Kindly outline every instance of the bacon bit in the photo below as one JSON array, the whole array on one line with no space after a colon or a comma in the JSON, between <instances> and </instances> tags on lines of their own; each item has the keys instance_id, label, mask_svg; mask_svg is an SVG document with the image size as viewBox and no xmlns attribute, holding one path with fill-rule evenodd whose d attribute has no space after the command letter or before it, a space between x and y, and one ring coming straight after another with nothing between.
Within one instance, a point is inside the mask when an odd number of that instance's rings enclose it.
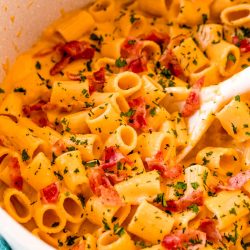
<instances>
[{"instance_id":1,"label":"bacon bit","mask_svg":"<svg viewBox=\"0 0 250 250\"><path fill-rule=\"evenodd\" d=\"M102 202L106 205L114 206L121 205L122 201L117 192L110 182L109 178L106 175L103 169L99 167L95 167L90 169L89 178L88 176L89 180L90 187L93 193L99 197L101 197Z\"/></svg>"},{"instance_id":2,"label":"bacon bit","mask_svg":"<svg viewBox=\"0 0 250 250\"><path fill-rule=\"evenodd\" d=\"M41 190L41 196L44 203L54 203L58 200L59 192L59 185L57 183L53 183L49 185Z\"/></svg>"},{"instance_id":3,"label":"bacon bit","mask_svg":"<svg viewBox=\"0 0 250 250\"><path fill-rule=\"evenodd\" d=\"M95 53L95 49L91 48L88 42L82 41L71 41L64 44L64 45L60 47L60 51L62 55L61 60L55 64L51 70L50 69L50 74L53 76L61 72L71 61L81 59L87 59L89 60L93 58Z\"/></svg>"},{"instance_id":4,"label":"bacon bit","mask_svg":"<svg viewBox=\"0 0 250 250\"><path fill-rule=\"evenodd\" d=\"M149 40L154 42L161 46L162 45L168 46L166 45L170 42L170 38L168 34L156 31L157 30L153 30L153 31L144 37L144 40Z\"/></svg>"},{"instance_id":5,"label":"bacon bit","mask_svg":"<svg viewBox=\"0 0 250 250\"><path fill-rule=\"evenodd\" d=\"M112 185L114 185L123 181L127 179L128 175L125 173L119 173L119 175L114 173L105 173L105 174L108 178Z\"/></svg>"},{"instance_id":6,"label":"bacon bit","mask_svg":"<svg viewBox=\"0 0 250 250\"><path fill-rule=\"evenodd\" d=\"M72 249L73 250L85 250L85 246L86 246L85 242L81 242L83 243L79 243L79 244L74 246Z\"/></svg>"},{"instance_id":7,"label":"bacon bit","mask_svg":"<svg viewBox=\"0 0 250 250\"><path fill-rule=\"evenodd\" d=\"M181 230L176 230L174 234L170 234L165 236L164 237L161 244L166 250L196 250L201 249L205 246L206 242L206 234L198 230L193 230L189 229L184 232Z\"/></svg>"},{"instance_id":8,"label":"bacon bit","mask_svg":"<svg viewBox=\"0 0 250 250\"><path fill-rule=\"evenodd\" d=\"M175 166L171 167L165 164L164 161L162 151L158 151L154 157L150 158L146 158L145 160L147 164L149 170L156 170L160 172L162 177L164 178L168 178L172 179L176 178L180 176L182 172L182 168L180 164L176 164Z\"/></svg>"},{"instance_id":9,"label":"bacon bit","mask_svg":"<svg viewBox=\"0 0 250 250\"><path fill-rule=\"evenodd\" d=\"M127 64L124 68L124 70L129 70L133 72L134 73L140 73L146 71L147 71L147 61L144 57L140 57L140 58L135 59L129 62L129 60L127 60L128 63Z\"/></svg>"},{"instance_id":10,"label":"bacon bit","mask_svg":"<svg viewBox=\"0 0 250 250\"><path fill-rule=\"evenodd\" d=\"M182 116L185 117L189 117L195 113L200 107L200 92L202 87L204 83L205 77L203 76L194 84L191 91L188 96L186 100L186 102L183 108L182 112Z\"/></svg>"},{"instance_id":11,"label":"bacon bit","mask_svg":"<svg viewBox=\"0 0 250 250\"><path fill-rule=\"evenodd\" d=\"M143 45L143 43L140 39L133 37L128 37L123 43L121 46L120 53L122 58L126 58L135 59L139 57L140 55L141 50Z\"/></svg>"},{"instance_id":12,"label":"bacon bit","mask_svg":"<svg viewBox=\"0 0 250 250\"><path fill-rule=\"evenodd\" d=\"M234 36L232 40L233 44L239 47L240 48L240 52L242 53L246 53L250 51L250 38L245 38L241 40L240 39L238 36Z\"/></svg>"},{"instance_id":13,"label":"bacon bit","mask_svg":"<svg viewBox=\"0 0 250 250\"><path fill-rule=\"evenodd\" d=\"M128 101L130 108L134 110L134 114L130 117L129 121L130 125L136 129L141 129L145 128L147 124L146 117L146 103L144 98L143 97L139 97L135 99L133 99Z\"/></svg>"},{"instance_id":14,"label":"bacon bit","mask_svg":"<svg viewBox=\"0 0 250 250\"><path fill-rule=\"evenodd\" d=\"M206 233L207 239L216 242L221 241L222 239L221 235L219 231L216 226L215 221L212 219L205 219L201 221L199 228L202 232Z\"/></svg>"},{"instance_id":15,"label":"bacon bit","mask_svg":"<svg viewBox=\"0 0 250 250\"><path fill-rule=\"evenodd\" d=\"M11 157L9 161L10 175L11 185L15 188L19 190L22 190L23 186L23 179L21 175L20 166L17 158L15 157Z\"/></svg>"},{"instance_id":16,"label":"bacon bit","mask_svg":"<svg viewBox=\"0 0 250 250\"><path fill-rule=\"evenodd\" d=\"M45 100L40 100L39 102L32 105L24 105L22 110L25 116L30 116L31 114L31 112L36 111L41 111L43 107L47 102L43 101Z\"/></svg>"},{"instance_id":17,"label":"bacon bit","mask_svg":"<svg viewBox=\"0 0 250 250\"><path fill-rule=\"evenodd\" d=\"M160 61L164 66L170 70L171 74L178 77L182 75L183 73L183 71L177 59L172 50L168 49L166 49L163 54L160 60Z\"/></svg>"},{"instance_id":18,"label":"bacon bit","mask_svg":"<svg viewBox=\"0 0 250 250\"><path fill-rule=\"evenodd\" d=\"M75 74L67 72L66 73L67 76L70 80L75 81L81 81L81 77L80 74Z\"/></svg>"},{"instance_id":19,"label":"bacon bit","mask_svg":"<svg viewBox=\"0 0 250 250\"><path fill-rule=\"evenodd\" d=\"M104 157L103 156L104 163L102 164L101 165L102 168L105 169L115 166L118 162L123 161L131 165L132 163L130 159L126 156L121 153L118 149L117 147L112 146L110 147L105 148Z\"/></svg>"},{"instance_id":20,"label":"bacon bit","mask_svg":"<svg viewBox=\"0 0 250 250\"><path fill-rule=\"evenodd\" d=\"M184 196L178 200L171 200L167 201L167 208L169 211L176 212L181 212L185 210L190 206L194 204L199 205L197 206L202 206L204 202L203 196L203 192L201 191L193 191L192 193L186 196Z\"/></svg>"},{"instance_id":21,"label":"bacon bit","mask_svg":"<svg viewBox=\"0 0 250 250\"><path fill-rule=\"evenodd\" d=\"M88 77L89 83L89 91L91 95L94 91L99 90L103 90L104 84L106 80L105 77L105 68L103 67L102 66L99 70L94 72L93 75Z\"/></svg>"},{"instance_id":22,"label":"bacon bit","mask_svg":"<svg viewBox=\"0 0 250 250\"><path fill-rule=\"evenodd\" d=\"M224 186L225 185L219 185L216 187L218 191L219 190L226 190L230 191L237 190L241 189L250 179L250 170L246 170L246 171L238 173L238 174L232 177L228 180L228 185Z\"/></svg>"},{"instance_id":23,"label":"bacon bit","mask_svg":"<svg viewBox=\"0 0 250 250\"><path fill-rule=\"evenodd\" d=\"M59 73L70 63L71 59L71 57L67 56L65 57L64 57L52 67L50 71L50 75L53 76Z\"/></svg>"}]
</instances>

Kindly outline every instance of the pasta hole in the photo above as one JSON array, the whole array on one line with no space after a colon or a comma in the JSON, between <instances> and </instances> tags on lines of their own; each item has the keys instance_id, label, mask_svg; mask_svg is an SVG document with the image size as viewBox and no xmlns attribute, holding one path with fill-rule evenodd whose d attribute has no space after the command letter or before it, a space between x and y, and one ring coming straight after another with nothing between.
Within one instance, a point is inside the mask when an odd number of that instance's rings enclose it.
<instances>
[{"instance_id":1,"label":"pasta hole","mask_svg":"<svg viewBox=\"0 0 250 250\"><path fill-rule=\"evenodd\" d=\"M51 226L56 224L57 222L57 225L60 221L60 218L59 217L54 209L49 209L45 211L43 215L43 224L48 227L52 227Z\"/></svg>"},{"instance_id":2,"label":"pasta hole","mask_svg":"<svg viewBox=\"0 0 250 250\"><path fill-rule=\"evenodd\" d=\"M120 134L121 138L125 145L126 144L127 146L131 146L133 144L134 138L134 134L132 128L129 127L125 127L121 129Z\"/></svg>"},{"instance_id":3,"label":"pasta hole","mask_svg":"<svg viewBox=\"0 0 250 250\"><path fill-rule=\"evenodd\" d=\"M118 81L118 87L123 90L127 90L132 88L138 85L138 80L137 76L131 75L124 75L126 76L122 76Z\"/></svg>"},{"instance_id":4,"label":"pasta hole","mask_svg":"<svg viewBox=\"0 0 250 250\"><path fill-rule=\"evenodd\" d=\"M250 11L246 9L241 9L243 10L233 11L228 13L227 16L229 22L230 20L230 22L238 20L249 16L250 12Z\"/></svg>"},{"instance_id":5,"label":"pasta hole","mask_svg":"<svg viewBox=\"0 0 250 250\"><path fill-rule=\"evenodd\" d=\"M17 196L16 195L13 195L10 197L10 201L13 207L17 214L20 218L24 218L28 216L29 215L29 211L27 207L23 204L22 200Z\"/></svg>"},{"instance_id":6,"label":"pasta hole","mask_svg":"<svg viewBox=\"0 0 250 250\"><path fill-rule=\"evenodd\" d=\"M66 198L63 203L63 206L66 212L73 217L75 217L80 218L82 213L81 207L79 205L74 199L70 198Z\"/></svg>"}]
</instances>

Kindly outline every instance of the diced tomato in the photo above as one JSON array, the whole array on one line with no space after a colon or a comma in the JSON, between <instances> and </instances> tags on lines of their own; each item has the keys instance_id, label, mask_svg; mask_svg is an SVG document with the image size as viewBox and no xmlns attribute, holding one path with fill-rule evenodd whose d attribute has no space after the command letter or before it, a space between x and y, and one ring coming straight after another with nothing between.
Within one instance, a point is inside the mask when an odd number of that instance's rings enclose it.
<instances>
[{"instance_id":1,"label":"diced tomato","mask_svg":"<svg viewBox=\"0 0 250 250\"><path fill-rule=\"evenodd\" d=\"M216 226L215 221L212 219L206 219L202 220L198 229L207 234L206 235L207 239L216 242L221 241L222 239L221 235L219 231Z\"/></svg>"},{"instance_id":2,"label":"diced tomato","mask_svg":"<svg viewBox=\"0 0 250 250\"><path fill-rule=\"evenodd\" d=\"M173 75L178 77L182 75L183 73L183 71L177 59L172 50L168 49L166 49L163 54L160 60L161 64L164 66L169 69L172 74Z\"/></svg>"},{"instance_id":3,"label":"diced tomato","mask_svg":"<svg viewBox=\"0 0 250 250\"><path fill-rule=\"evenodd\" d=\"M112 206L116 206L122 204L121 197L120 199L119 195L110 182L103 169L99 167L94 167L96 168L91 168L89 171L89 177L88 175L90 187L92 191L95 195L99 196L104 204Z\"/></svg>"},{"instance_id":4,"label":"diced tomato","mask_svg":"<svg viewBox=\"0 0 250 250\"><path fill-rule=\"evenodd\" d=\"M156 170L160 172L162 177L165 178L173 179L178 177L180 176L182 172L182 168L180 164L176 164L176 165L171 167L167 165L164 161L162 152L160 151L158 151L156 155L154 157L150 158L146 158L145 160L147 164L149 170Z\"/></svg>"},{"instance_id":5,"label":"diced tomato","mask_svg":"<svg viewBox=\"0 0 250 250\"><path fill-rule=\"evenodd\" d=\"M11 157L9 161L10 174L11 186L19 190L22 190L23 186L23 179L21 175L20 166L17 158L15 157Z\"/></svg>"},{"instance_id":6,"label":"diced tomato","mask_svg":"<svg viewBox=\"0 0 250 250\"><path fill-rule=\"evenodd\" d=\"M154 42L158 44L159 45L163 45L163 44L167 45L168 44L170 40L170 36L168 34L156 31L157 30L153 30L153 31L144 37L144 40L149 40Z\"/></svg>"},{"instance_id":7,"label":"diced tomato","mask_svg":"<svg viewBox=\"0 0 250 250\"><path fill-rule=\"evenodd\" d=\"M50 185L46 187L41 190L41 195L43 202L48 203L54 203L58 200L59 192L59 185L57 183L54 183L50 184Z\"/></svg>"},{"instance_id":8,"label":"diced tomato","mask_svg":"<svg viewBox=\"0 0 250 250\"><path fill-rule=\"evenodd\" d=\"M182 116L185 117L189 117L195 113L200 107L200 92L202 87L204 83L205 77L203 76L193 85L192 89L187 98L184 106L182 112Z\"/></svg>"},{"instance_id":9,"label":"diced tomato","mask_svg":"<svg viewBox=\"0 0 250 250\"><path fill-rule=\"evenodd\" d=\"M101 165L102 168L105 169L115 166L116 166L117 163L121 161L125 162L129 164L133 164L132 163L129 158L121 153L117 147L113 146L105 148L104 157L103 156L104 163L102 164Z\"/></svg>"},{"instance_id":10,"label":"diced tomato","mask_svg":"<svg viewBox=\"0 0 250 250\"><path fill-rule=\"evenodd\" d=\"M178 200L168 200L167 203L167 208L169 211L176 212L181 212L185 210L190 206L194 204L198 205L199 206L203 205L204 202L203 193L202 191L193 191L191 194L184 196Z\"/></svg>"},{"instance_id":11,"label":"diced tomato","mask_svg":"<svg viewBox=\"0 0 250 250\"><path fill-rule=\"evenodd\" d=\"M206 234L198 230L194 230L188 229L184 231L180 230L175 231L175 233L164 236L164 237L161 244L166 250L196 250L201 249L205 246L206 242Z\"/></svg>"},{"instance_id":12,"label":"diced tomato","mask_svg":"<svg viewBox=\"0 0 250 250\"><path fill-rule=\"evenodd\" d=\"M143 45L143 43L140 39L133 37L128 37L123 43L121 46L121 48L120 53L122 58L129 58L134 59L139 57L140 55L141 50Z\"/></svg>"},{"instance_id":13,"label":"diced tomato","mask_svg":"<svg viewBox=\"0 0 250 250\"><path fill-rule=\"evenodd\" d=\"M240 48L240 52L242 53L246 53L250 51L250 38L245 38L240 40L238 36L234 36L232 41L233 43L234 44Z\"/></svg>"},{"instance_id":14,"label":"diced tomato","mask_svg":"<svg viewBox=\"0 0 250 250\"><path fill-rule=\"evenodd\" d=\"M144 98L143 97L139 97L135 99L133 99L128 101L130 108L134 110L134 114L130 117L129 122L130 125L136 129L141 129L145 128L147 124L146 117L146 103Z\"/></svg>"},{"instance_id":15,"label":"diced tomato","mask_svg":"<svg viewBox=\"0 0 250 250\"><path fill-rule=\"evenodd\" d=\"M232 177L228 180L228 185L224 186L225 185L219 185L217 188L217 189L222 190L238 190L242 188L250 179L250 170L246 170L246 171L241 172L236 175Z\"/></svg>"}]
</instances>

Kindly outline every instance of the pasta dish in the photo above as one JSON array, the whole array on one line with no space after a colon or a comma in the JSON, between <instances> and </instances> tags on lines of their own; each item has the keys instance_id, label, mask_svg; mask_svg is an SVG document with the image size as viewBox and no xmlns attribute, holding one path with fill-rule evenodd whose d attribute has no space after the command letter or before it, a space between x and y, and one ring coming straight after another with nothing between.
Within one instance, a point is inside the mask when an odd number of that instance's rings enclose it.
<instances>
[{"instance_id":1,"label":"pasta dish","mask_svg":"<svg viewBox=\"0 0 250 250\"><path fill-rule=\"evenodd\" d=\"M0 86L0 205L13 218L36 236L56 249L87 250L241 250L250 248L250 83L250 4L250 0L97 0L86 7L69 13L65 13L47 28L35 44L26 52L18 56Z\"/></svg>"}]
</instances>

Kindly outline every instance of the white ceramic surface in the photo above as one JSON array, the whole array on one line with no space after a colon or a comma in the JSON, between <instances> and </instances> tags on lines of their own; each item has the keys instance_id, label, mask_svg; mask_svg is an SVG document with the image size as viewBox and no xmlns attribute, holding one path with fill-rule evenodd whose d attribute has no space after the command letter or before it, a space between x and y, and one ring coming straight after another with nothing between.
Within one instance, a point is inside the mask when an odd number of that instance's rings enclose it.
<instances>
[{"instance_id":1,"label":"white ceramic surface","mask_svg":"<svg viewBox=\"0 0 250 250\"><path fill-rule=\"evenodd\" d=\"M10 64L11 64L16 56L31 46L37 39L45 27L52 21L60 16L62 10L68 11L77 8L82 7L90 1L88 0L0 0L0 77L0 82L4 75L4 71L2 66L8 59ZM13 250L51 250L53 249L35 237L16 222L4 211L0 207L0 234L3 235L11 246Z\"/></svg>"}]
</instances>

